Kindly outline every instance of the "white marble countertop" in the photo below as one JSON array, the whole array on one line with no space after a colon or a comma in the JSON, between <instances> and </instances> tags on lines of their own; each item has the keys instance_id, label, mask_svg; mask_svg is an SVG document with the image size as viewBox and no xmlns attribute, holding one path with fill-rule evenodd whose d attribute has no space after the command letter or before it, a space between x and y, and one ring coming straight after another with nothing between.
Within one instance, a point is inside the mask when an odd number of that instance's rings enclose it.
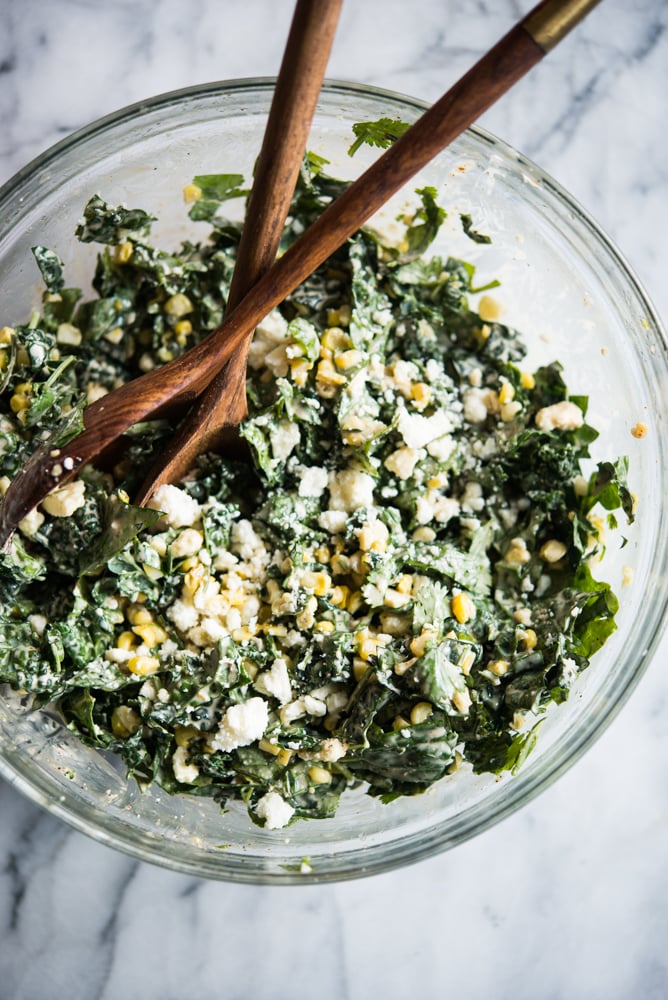
<instances>
[{"instance_id":1,"label":"white marble countertop","mask_svg":"<svg viewBox=\"0 0 668 1000\"><path fill-rule=\"evenodd\" d=\"M5 1000L175 998L266 1000L319 997L323 1000L452 996L498 1000L612 1000L668 997L668 723L667 645L666 640L626 707L585 758L538 799L490 831L447 854L394 873L348 884L273 889L206 882L133 861L76 833L0 782L0 996ZM0 43L0 181L59 138L97 117L146 96L205 80L275 74L292 9L291 0L105 0L3 1ZM536 160L574 194L622 249L663 316L668 318L668 142L664 110L668 85L668 2L664 0L605 0L572 37L482 121L484 125ZM531 4L517 0L347 0L328 75L385 87L435 100Z\"/></svg>"}]
</instances>

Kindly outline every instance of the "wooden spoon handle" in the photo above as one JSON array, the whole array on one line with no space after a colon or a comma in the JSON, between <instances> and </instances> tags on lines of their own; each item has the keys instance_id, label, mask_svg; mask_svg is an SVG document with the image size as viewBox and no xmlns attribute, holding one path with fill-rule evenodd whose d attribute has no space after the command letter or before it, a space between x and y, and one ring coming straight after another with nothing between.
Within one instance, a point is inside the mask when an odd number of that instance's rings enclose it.
<instances>
[{"instance_id":1,"label":"wooden spoon handle","mask_svg":"<svg viewBox=\"0 0 668 1000\"><path fill-rule=\"evenodd\" d=\"M277 80L248 204L226 309L232 310L274 262L295 189L340 13L343 0L297 0L290 30ZM160 483L179 481L193 465L197 456L220 445L226 427L239 424L247 412L245 388L248 349L252 330L193 404L174 435L166 444L135 498L136 503L145 503Z\"/></svg>"},{"instance_id":2,"label":"wooden spoon handle","mask_svg":"<svg viewBox=\"0 0 668 1000\"><path fill-rule=\"evenodd\" d=\"M136 379L89 406L84 413L85 430L53 456L47 446L25 466L10 485L0 509L0 545L5 545L19 521L55 486L73 476L81 465L91 460L132 425L151 416L171 403L190 403L197 397L260 321L413 176L540 61L549 47L550 25L559 22L559 39L599 0L544 0L504 36L486 55L354 182L259 280L218 329L179 358Z\"/></svg>"}]
</instances>

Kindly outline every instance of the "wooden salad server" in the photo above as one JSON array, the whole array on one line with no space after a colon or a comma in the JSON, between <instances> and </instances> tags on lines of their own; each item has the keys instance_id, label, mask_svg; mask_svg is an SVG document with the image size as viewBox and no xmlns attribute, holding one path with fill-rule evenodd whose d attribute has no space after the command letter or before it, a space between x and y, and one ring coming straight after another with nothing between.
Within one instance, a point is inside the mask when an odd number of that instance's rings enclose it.
<instances>
[{"instance_id":1,"label":"wooden salad server","mask_svg":"<svg viewBox=\"0 0 668 1000\"><path fill-rule=\"evenodd\" d=\"M86 408L84 415L85 430L58 448L47 442L18 473L6 493L0 511L0 546L7 546L17 524L54 488L74 476L80 467L98 455L134 424L152 417L171 404L193 404L230 359L247 351L247 339L258 323L325 260L411 178L537 64L601 0L543 0L524 17L319 216L319 217L262 276L215 330L180 357L118 388ZM229 404L228 414L244 412L240 402ZM144 488L142 500L150 496L150 485ZM229 384L235 385L232 369L228 371Z\"/></svg>"}]
</instances>

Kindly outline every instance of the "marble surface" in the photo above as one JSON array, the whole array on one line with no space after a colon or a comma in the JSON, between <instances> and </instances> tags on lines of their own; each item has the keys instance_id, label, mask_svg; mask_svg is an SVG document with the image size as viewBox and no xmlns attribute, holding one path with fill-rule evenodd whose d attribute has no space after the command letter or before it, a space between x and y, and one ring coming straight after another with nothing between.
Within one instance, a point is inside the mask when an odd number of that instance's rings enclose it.
<instances>
[{"instance_id":1,"label":"marble surface","mask_svg":"<svg viewBox=\"0 0 668 1000\"><path fill-rule=\"evenodd\" d=\"M668 680L665 673L666 640L622 713L580 763L535 801L498 826L456 850L402 871L349 884L271 889L206 882L143 864L86 839L0 782L0 996L2 1000L176 998L364 1000L371 995L546 1000L658 1000L668 995L668 771ZM288 0L105 0L0 0L3 25L0 41L0 181L62 136L101 115L145 96L207 80L275 73L293 6ZM664 99L668 89L668 2L664 0L607 0L537 71L485 117L482 123L538 161L584 204L625 253L663 316L668 317L668 154ZM347 0L328 75L373 84L433 100L530 6L518 0Z\"/></svg>"}]
</instances>

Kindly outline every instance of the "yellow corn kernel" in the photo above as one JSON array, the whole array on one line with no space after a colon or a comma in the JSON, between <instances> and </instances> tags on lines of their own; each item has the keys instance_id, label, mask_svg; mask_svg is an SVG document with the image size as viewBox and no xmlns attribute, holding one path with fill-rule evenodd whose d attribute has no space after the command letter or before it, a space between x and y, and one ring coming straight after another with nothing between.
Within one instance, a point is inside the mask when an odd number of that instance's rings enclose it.
<instances>
[{"instance_id":1,"label":"yellow corn kernel","mask_svg":"<svg viewBox=\"0 0 668 1000\"><path fill-rule=\"evenodd\" d=\"M328 309L327 314L327 322L330 327L338 327L347 326L350 322L350 308L346 304L336 309Z\"/></svg>"},{"instance_id":2,"label":"yellow corn kernel","mask_svg":"<svg viewBox=\"0 0 668 1000\"><path fill-rule=\"evenodd\" d=\"M520 377L520 381L523 388L527 390L532 390L535 386L535 379L533 375L529 372L522 371Z\"/></svg>"},{"instance_id":3,"label":"yellow corn kernel","mask_svg":"<svg viewBox=\"0 0 668 1000\"><path fill-rule=\"evenodd\" d=\"M526 650L531 650L535 648L537 644L537 634L533 629L529 628L521 631L520 638Z\"/></svg>"},{"instance_id":4,"label":"yellow corn kernel","mask_svg":"<svg viewBox=\"0 0 668 1000\"><path fill-rule=\"evenodd\" d=\"M140 625L146 625L153 622L153 616L151 612L144 607L133 604L130 605L126 611L126 617L132 626Z\"/></svg>"},{"instance_id":5,"label":"yellow corn kernel","mask_svg":"<svg viewBox=\"0 0 668 1000\"><path fill-rule=\"evenodd\" d=\"M411 659L395 663L394 668L394 673L398 676L404 676L415 662L415 658L411 658Z\"/></svg>"},{"instance_id":6,"label":"yellow corn kernel","mask_svg":"<svg viewBox=\"0 0 668 1000\"><path fill-rule=\"evenodd\" d=\"M111 729L115 736L124 739L133 735L137 732L141 725L141 719L138 713L132 707L125 705L120 705L113 710L111 718Z\"/></svg>"},{"instance_id":7,"label":"yellow corn kernel","mask_svg":"<svg viewBox=\"0 0 668 1000\"><path fill-rule=\"evenodd\" d=\"M498 393L499 404L502 405L513 400L515 395L515 390L512 384L509 382L504 381Z\"/></svg>"},{"instance_id":8,"label":"yellow corn kernel","mask_svg":"<svg viewBox=\"0 0 668 1000\"><path fill-rule=\"evenodd\" d=\"M332 590L332 581L330 575L324 571L316 572L308 571L302 575L300 582L303 587L308 590L312 590L316 596L326 596Z\"/></svg>"},{"instance_id":9,"label":"yellow corn kernel","mask_svg":"<svg viewBox=\"0 0 668 1000\"><path fill-rule=\"evenodd\" d=\"M308 775L313 784L325 784L330 783L332 778L331 774L327 769L320 766L312 766L308 771Z\"/></svg>"},{"instance_id":10,"label":"yellow corn kernel","mask_svg":"<svg viewBox=\"0 0 668 1000\"><path fill-rule=\"evenodd\" d=\"M129 651L136 647L138 644L137 636L131 631L123 631L118 637L116 641L116 648L123 650Z\"/></svg>"},{"instance_id":11,"label":"yellow corn kernel","mask_svg":"<svg viewBox=\"0 0 668 1000\"><path fill-rule=\"evenodd\" d=\"M350 588L346 586L334 586L328 600L337 607L345 608L345 607L350 595Z\"/></svg>"},{"instance_id":12,"label":"yellow corn kernel","mask_svg":"<svg viewBox=\"0 0 668 1000\"><path fill-rule=\"evenodd\" d=\"M410 594L412 589L413 582L413 578L411 574L403 574L395 581L395 589L402 594Z\"/></svg>"},{"instance_id":13,"label":"yellow corn kernel","mask_svg":"<svg viewBox=\"0 0 668 1000\"><path fill-rule=\"evenodd\" d=\"M30 398L24 394L17 392L10 397L10 407L13 412L18 414L20 412L27 409L30 405Z\"/></svg>"},{"instance_id":14,"label":"yellow corn kernel","mask_svg":"<svg viewBox=\"0 0 668 1000\"><path fill-rule=\"evenodd\" d=\"M357 682L361 681L369 668L369 664L364 660L359 657L355 656L353 660L352 670L355 681Z\"/></svg>"},{"instance_id":15,"label":"yellow corn kernel","mask_svg":"<svg viewBox=\"0 0 668 1000\"><path fill-rule=\"evenodd\" d=\"M385 606L393 609L397 609L403 607L410 602L410 594L402 593L393 588L388 588L384 595L383 602Z\"/></svg>"},{"instance_id":16,"label":"yellow corn kernel","mask_svg":"<svg viewBox=\"0 0 668 1000\"><path fill-rule=\"evenodd\" d=\"M503 676L509 670L510 666L509 662L504 659L499 659L490 662L487 666L487 670L496 676Z\"/></svg>"},{"instance_id":17,"label":"yellow corn kernel","mask_svg":"<svg viewBox=\"0 0 668 1000\"><path fill-rule=\"evenodd\" d=\"M141 638L148 647L154 647L164 642L168 638L167 633L160 625L152 623L153 624L137 625L133 627L132 631Z\"/></svg>"},{"instance_id":18,"label":"yellow corn kernel","mask_svg":"<svg viewBox=\"0 0 668 1000\"><path fill-rule=\"evenodd\" d=\"M261 739L258 744L259 749L266 753L271 755L277 757L281 751L281 747L265 739Z\"/></svg>"},{"instance_id":19,"label":"yellow corn kernel","mask_svg":"<svg viewBox=\"0 0 668 1000\"><path fill-rule=\"evenodd\" d=\"M556 539L550 539L543 544L539 551L540 558L549 564L557 563L567 554L567 546L562 542Z\"/></svg>"},{"instance_id":20,"label":"yellow corn kernel","mask_svg":"<svg viewBox=\"0 0 668 1000\"><path fill-rule=\"evenodd\" d=\"M436 629L427 627L423 629L421 633L412 639L409 646L411 653L416 657L421 657L424 653L428 645L429 645L437 639L437 633Z\"/></svg>"},{"instance_id":21,"label":"yellow corn kernel","mask_svg":"<svg viewBox=\"0 0 668 1000\"><path fill-rule=\"evenodd\" d=\"M320 341L322 347L332 352L341 352L351 347L351 342L349 336L340 327L332 326L327 329L323 334Z\"/></svg>"},{"instance_id":22,"label":"yellow corn kernel","mask_svg":"<svg viewBox=\"0 0 668 1000\"><path fill-rule=\"evenodd\" d=\"M313 626L315 619L315 613L317 609L317 598L313 595L307 602L304 608L300 613L296 615L296 623L298 628L303 630L311 628Z\"/></svg>"},{"instance_id":23,"label":"yellow corn kernel","mask_svg":"<svg viewBox=\"0 0 668 1000\"><path fill-rule=\"evenodd\" d=\"M183 588L184 592L190 596L194 595L202 583L206 574L206 568L200 563L199 563L191 569L185 574Z\"/></svg>"},{"instance_id":24,"label":"yellow corn kernel","mask_svg":"<svg viewBox=\"0 0 668 1000\"><path fill-rule=\"evenodd\" d=\"M338 369L345 371L357 366L361 365L364 360L365 356L361 351L354 349L349 349L336 354L334 357L334 363Z\"/></svg>"},{"instance_id":25,"label":"yellow corn kernel","mask_svg":"<svg viewBox=\"0 0 668 1000\"><path fill-rule=\"evenodd\" d=\"M483 295L479 301L478 306L478 313L481 319L487 322L492 322L499 318L502 310L500 303L494 298L488 295Z\"/></svg>"},{"instance_id":26,"label":"yellow corn kernel","mask_svg":"<svg viewBox=\"0 0 668 1000\"><path fill-rule=\"evenodd\" d=\"M331 557L331 551L327 545L321 545L314 551L314 555L317 560L323 564L329 564Z\"/></svg>"},{"instance_id":27,"label":"yellow corn kernel","mask_svg":"<svg viewBox=\"0 0 668 1000\"><path fill-rule=\"evenodd\" d=\"M327 620L322 620L317 622L315 626L315 630L324 634L330 634L334 631L335 627L333 623Z\"/></svg>"},{"instance_id":28,"label":"yellow corn kernel","mask_svg":"<svg viewBox=\"0 0 668 1000\"><path fill-rule=\"evenodd\" d=\"M165 303L163 309L166 314L174 318L179 319L193 311L193 305L190 299L184 293L174 293Z\"/></svg>"},{"instance_id":29,"label":"yellow corn kernel","mask_svg":"<svg viewBox=\"0 0 668 1000\"><path fill-rule=\"evenodd\" d=\"M128 241L124 241L124 242L116 246L114 250L114 257L116 262L120 264L124 264L128 262L132 256L134 251L134 246L132 242Z\"/></svg>"},{"instance_id":30,"label":"yellow corn kernel","mask_svg":"<svg viewBox=\"0 0 668 1000\"><path fill-rule=\"evenodd\" d=\"M476 608L474 603L470 596L463 591L453 596L451 603L451 609L452 613L459 623L463 624L475 618L476 614Z\"/></svg>"},{"instance_id":31,"label":"yellow corn kernel","mask_svg":"<svg viewBox=\"0 0 668 1000\"><path fill-rule=\"evenodd\" d=\"M421 411L429 405L432 397L432 391L430 386L426 383L422 382L412 384L410 392L415 408Z\"/></svg>"},{"instance_id":32,"label":"yellow corn kernel","mask_svg":"<svg viewBox=\"0 0 668 1000\"><path fill-rule=\"evenodd\" d=\"M371 656L376 656L378 645L374 637L368 636L363 639L360 639L357 644L357 651L360 659L367 661L369 660Z\"/></svg>"},{"instance_id":33,"label":"yellow corn kernel","mask_svg":"<svg viewBox=\"0 0 668 1000\"><path fill-rule=\"evenodd\" d=\"M289 762L292 756L293 752L289 749L281 748L277 756L277 760L282 766L286 766Z\"/></svg>"},{"instance_id":34,"label":"yellow corn kernel","mask_svg":"<svg viewBox=\"0 0 668 1000\"><path fill-rule=\"evenodd\" d=\"M398 731L410 728L410 721L401 715L397 715L393 721L393 730Z\"/></svg>"},{"instance_id":35,"label":"yellow corn kernel","mask_svg":"<svg viewBox=\"0 0 668 1000\"><path fill-rule=\"evenodd\" d=\"M317 380L328 385L337 386L344 385L347 381L345 376L337 372L330 359L324 358L318 363L317 372Z\"/></svg>"},{"instance_id":36,"label":"yellow corn kernel","mask_svg":"<svg viewBox=\"0 0 668 1000\"><path fill-rule=\"evenodd\" d=\"M192 741L194 739L201 736L202 734L200 730L193 726L176 725L174 730L175 734L175 741L178 747L188 747Z\"/></svg>"},{"instance_id":37,"label":"yellow corn kernel","mask_svg":"<svg viewBox=\"0 0 668 1000\"><path fill-rule=\"evenodd\" d=\"M0 352L0 370L6 369L8 361L6 352L3 348Z\"/></svg>"},{"instance_id":38,"label":"yellow corn kernel","mask_svg":"<svg viewBox=\"0 0 668 1000\"><path fill-rule=\"evenodd\" d=\"M10 344L15 335L15 329L9 326L3 326L0 330L0 344Z\"/></svg>"},{"instance_id":39,"label":"yellow corn kernel","mask_svg":"<svg viewBox=\"0 0 668 1000\"><path fill-rule=\"evenodd\" d=\"M330 563L330 567L333 573L338 576L346 576L350 571L350 560L344 553L335 553L332 557Z\"/></svg>"},{"instance_id":40,"label":"yellow corn kernel","mask_svg":"<svg viewBox=\"0 0 668 1000\"><path fill-rule=\"evenodd\" d=\"M505 561L512 565L520 565L528 563L531 559L531 554L528 549L525 540L519 537L512 538L505 555Z\"/></svg>"},{"instance_id":41,"label":"yellow corn kernel","mask_svg":"<svg viewBox=\"0 0 668 1000\"><path fill-rule=\"evenodd\" d=\"M292 379L299 388L303 388L306 384L309 371L313 368L313 363L303 358L298 358L290 360L290 371Z\"/></svg>"},{"instance_id":42,"label":"yellow corn kernel","mask_svg":"<svg viewBox=\"0 0 668 1000\"><path fill-rule=\"evenodd\" d=\"M468 650L462 657L459 662L459 665L463 673L468 676L475 661L475 654L472 650Z\"/></svg>"},{"instance_id":43,"label":"yellow corn kernel","mask_svg":"<svg viewBox=\"0 0 668 1000\"><path fill-rule=\"evenodd\" d=\"M452 698L452 703L456 710L462 714L467 714L471 705L471 697L467 688L456 692L455 693Z\"/></svg>"},{"instance_id":44,"label":"yellow corn kernel","mask_svg":"<svg viewBox=\"0 0 668 1000\"><path fill-rule=\"evenodd\" d=\"M129 660L127 665L130 672L140 676L150 675L156 673L160 668L160 662L156 657L139 655L133 657Z\"/></svg>"},{"instance_id":45,"label":"yellow corn kernel","mask_svg":"<svg viewBox=\"0 0 668 1000\"><path fill-rule=\"evenodd\" d=\"M375 520L364 524L359 533L358 540L361 552L386 552L389 537L389 531L385 524L379 520Z\"/></svg>"},{"instance_id":46,"label":"yellow corn kernel","mask_svg":"<svg viewBox=\"0 0 668 1000\"><path fill-rule=\"evenodd\" d=\"M346 604L346 609L350 614L354 614L357 612L364 602L363 596L360 590L356 590L351 592Z\"/></svg>"},{"instance_id":47,"label":"yellow corn kernel","mask_svg":"<svg viewBox=\"0 0 668 1000\"><path fill-rule=\"evenodd\" d=\"M428 719L433 713L433 707L429 702L423 701L413 706L410 715L410 722L414 725L419 725Z\"/></svg>"},{"instance_id":48,"label":"yellow corn kernel","mask_svg":"<svg viewBox=\"0 0 668 1000\"><path fill-rule=\"evenodd\" d=\"M200 187L193 183L183 186L183 196L185 203L190 204L199 200L202 196L202 191Z\"/></svg>"}]
</instances>

